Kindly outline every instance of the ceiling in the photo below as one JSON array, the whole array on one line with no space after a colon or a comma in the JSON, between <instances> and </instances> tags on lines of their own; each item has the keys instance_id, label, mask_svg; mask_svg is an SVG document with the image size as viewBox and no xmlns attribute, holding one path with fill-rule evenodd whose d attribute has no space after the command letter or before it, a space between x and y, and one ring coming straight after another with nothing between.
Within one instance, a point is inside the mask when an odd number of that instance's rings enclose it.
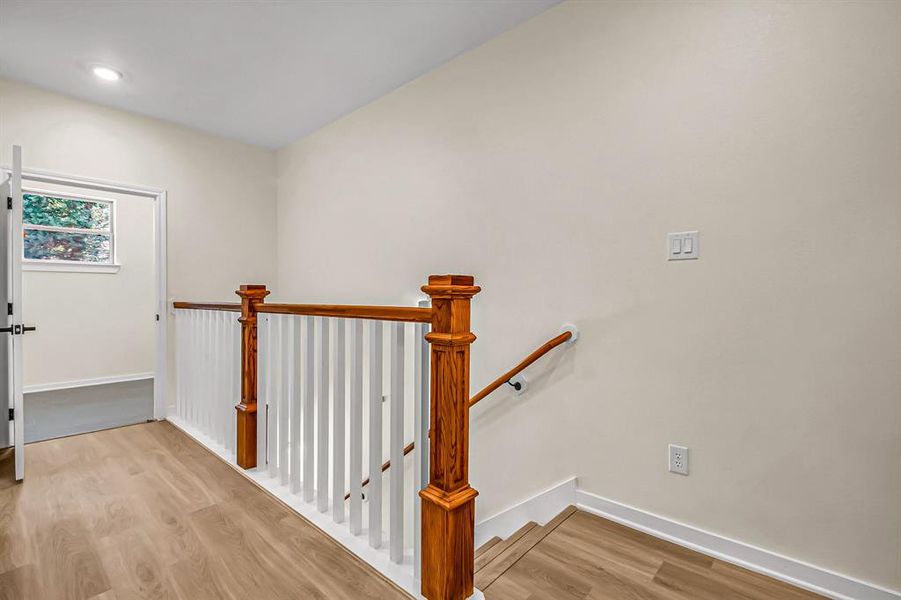
<instances>
[{"instance_id":1,"label":"ceiling","mask_svg":"<svg viewBox=\"0 0 901 600\"><path fill-rule=\"evenodd\" d=\"M215 0L205 2L73 0L62 2L0 0L0 75L87 100L162 119L212 133L271 148L279 148L323 126L556 4L560 0L412 0L239 2ZM124 80L114 83L100 81L89 72L95 64L108 65L124 73Z\"/></svg>"}]
</instances>

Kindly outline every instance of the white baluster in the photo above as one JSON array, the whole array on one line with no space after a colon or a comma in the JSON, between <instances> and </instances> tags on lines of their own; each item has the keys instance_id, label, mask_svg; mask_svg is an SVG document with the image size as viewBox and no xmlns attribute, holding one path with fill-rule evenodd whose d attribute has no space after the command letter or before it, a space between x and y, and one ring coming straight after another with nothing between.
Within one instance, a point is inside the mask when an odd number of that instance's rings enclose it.
<instances>
[{"instance_id":1,"label":"white baluster","mask_svg":"<svg viewBox=\"0 0 901 600\"><path fill-rule=\"evenodd\" d=\"M194 310L190 310L188 323L190 332L189 339L188 365L189 373L188 381L189 387L188 393L190 398L189 403L187 420L190 425L196 427L198 406L197 381L199 365L198 358L200 339L198 324L198 311Z\"/></svg>"},{"instance_id":2,"label":"white baluster","mask_svg":"<svg viewBox=\"0 0 901 600\"><path fill-rule=\"evenodd\" d=\"M241 324L238 320L238 316L233 314L232 319L232 398L228 421L229 425L229 444L228 449L235 453L237 452L238 442L238 417L235 408L241 401Z\"/></svg>"},{"instance_id":3,"label":"white baluster","mask_svg":"<svg viewBox=\"0 0 901 600\"><path fill-rule=\"evenodd\" d=\"M315 343L315 319L311 317L304 317L303 372L303 419L302 423L303 465L302 483L303 489L303 499L307 502L312 502L314 497L314 456L315 432L314 409L314 377L315 369L314 365Z\"/></svg>"},{"instance_id":4,"label":"white baluster","mask_svg":"<svg viewBox=\"0 0 901 600\"><path fill-rule=\"evenodd\" d=\"M194 339L193 366L192 370L194 375L193 380L193 396L192 394L193 414L192 425L199 430L201 428L203 392L200 382L202 377L203 359L203 344L202 311L196 310L193 316Z\"/></svg>"},{"instance_id":5,"label":"white baluster","mask_svg":"<svg viewBox=\"0 0 901 600\"><path fill-rule=\"evenodd\" d=\"M317 370L318 387L316 392L317 404L317 429L316 433L317 441L317 509L321 512L325 512L328 508L329 476L329 398L330 394L329 385L329 348L330 344L329 325L330 320L326 318L321 318L319 332L319 362Z\"/></svg>"},{"instance_id":6,"label":"white baluster","mask_svg":"<svg viewBox=\"0 0 901 600\"><path fill-rule=\"evenodd\" d=\"M205 434L215 441L215 379L216 375L214 371L215 367L215 332L214 311L206 311L206 329L205 356L206 362L205 366L206 370L205 384L206 396L206 425Z\"/></svg>"},{"instance_id":7,"label":"white baluster","mask_svg":"<svg viewBox=\"0 0 901 600\"><path fill-rule=\"evenodd\" d=\"M200 426L202 399L202 391L199 383L202 376L202 345L203 341L202 332L202 313L198 310L192 310L192 327L193 331L192 340L193 344L192 355L192 396L191 425L199 430Z\"/></svg>"},{"instance_id":8,"label":"white baluster","mask_svg":"<svg viewBox=\"0 0 901 600\"><path fill-rule=\"evenodd\" d=\"M183 362L184 358L183 341L184 336L183 325L183 311L175 310L174 318L175 328L175 362L176 392L176 415L179 420L183 420L184 394L183 388L184 384L184 375Z\"/></svg>"},{"instance_id":9,"label":"white baluster","mask_svg":"<svg viewBox=\"0 0 901 600\"><path fill-rule=\"evenodd\" d=\"M211 436L211 405L212 393L210 385L211 369L211 358L212 336L211 318L210 311L202 311L203 335L202 349L203 351L203 403L201 427L201 431L207 436Z\"/></svg>"},{"instance_id":10,"label":"white baluster","mask_svg":"<svg viewBox=\"0 0 901 600\"><path fill-rule=\"evenodd\" d=\"M203 311L198 310L195 315L196 321L195 325L197 333L196 343L195 386L195 427L201 432L203 427L205 391L203 386L204 368L204 347L205 339L204 316Z\"/></svg>"},{"instance_id":11,"label":"white baluster","mask_svg":"<svg viewBox=\"0 0 901 600\"><path fill-rule=\"evenodd\" d=\"M185 310L183 320L186 335L183 341L185 350L184 354L183 367L185 375L184 388L185 400L183 408L184 412L184 420L186 424L192 422L193 406L193 359L194 349L193 310Z\"/></svg>"},{"instance_id":12,"label":"white baluster","mask_svg":"<svg viewBox=\"0 0 901 600\"><path fill-rule=\"evenodd\" d=\"M380 548L382 541L382 474L381 470L382 452L382 345L383 341L382 330L382 321L373 321L370 326L369 347L369 482L368 488L369 510L369 544L374 548Z\"/></svg>"},{"instance_id":13,"label":"white baluster","mask_svg":"<svg viewBox=\"0 0 901 600\"><path fill-rule=\"evenodd\" d=\"M230 313L220 310L221 345L220 350L220 383L221 395L219 399L220 413L221 443L223 447L227 449L228 445L229 419L231 412L231 367L230 363L231 355L231 346Z\"/></svg>"},{"instance_id":14,"label":"white baluster","mask_svg":"<svg viewBox=\"0 0 901 600\"><path fill-rule=\"evenodd\" d=\"M206 385L208 393L208 427L206 433L213 442L217 441L218 418L217 387L216 358L217 360L217 342L216 311L207 311L208 343L207 349L208 353L207 358L208 377L206 381Z\"/></svg>"},{"instance_id":15,"label":"white baluster","mask_svg":"<svg viewBox=\"0 0 901 600\"><path fill-rule=\"evenodd\" d=\"M262 470L266 468L267 462L267 433L268 411L267 381L269 377L269 365L267 347L270 330L269 314L258 315L258 349L257 408L257 469Z\"/></svg>"},{"instance_id":16,"label":"white baluster","mask_svg":"<svg viewBox=\"0 0 901 600\"><path fill-rule=\"evenodd\" d=\"M268 351L269 378L267 388L269 394L268 447L269 475L277 478L279 470L278 458L279 430L278 425L280 404L278 395L279 391L278 352L280 315L270 315L267 347Z\"/></svg>"},{"instance_id":17,"label":"white baluster","mask_svg":"<svg viewBox=\"0 0 901 600\"><path fill-rule=\"evenodd\" d=\"M184 423L187 398L186 393L186 385L185 359L186 350L185 346L186 338L186 330L185 323L186 315L184 310L179 309L175 311L176 335L177 350L176 353L176 374L178 386L177 391L179 398L177 405L177 415L180 421Z\"/></svg>"},{"instance_id":18,"label":"white baluster","mask_svg":"<svg viewBox=\"0 0 901 600\"><path fill-rule=\"evenodd\" d=\"M345 486L345 428L346 424L345 393L345 319L334 319L334 340L332 374L333 417L332 430L333 428L332 457L333 472L332 477L332 496L333 520L336 524L343 522L345 518L344 498Z\"/></svg>"},{"instance_id":19,"label":"white baluster","mask_svg":"<svg viewBox=\"0 0 901 600\"><path fill-rule=\"evenodd\" d=\"M196 421L195 426L198 431L203 431L205 396L205 390L203 386L203 381L205 365L205 360L204 347L206 340L205 333L204 320L205 316L203 311L198 310L196 317L197 338L196 371L196 377L195 381L196 389Z\"/></svg>"},{"instance_id":20,"label":"white baluster","mask_svg":"<svg viewBox=\"0 0 901 600\"><path fill-rule=\"evenodd\" d=\"M212 436L220 446L224 441L224 385L225 381L224 377L222 356L224 343L223 332L223 313L219 311L210 311L213 322L214 341L213 352L213 364L214 376L211 381L214 401L213 411L215 426L215 430Z\"/></svg>"},{"instance_id":21,"label":"white baluster","mask_svg":"<svg viewBox=\"0 0 901 600\"><path fill-rule=\"evenodd\" d=\"M277 383L278 389L279 415L278 436L280 485L287 485L290 477L290 468L288 456L289 448L290 400L288 395L289 391L289 371L291 363L288 348L290 344L290 315L279 315L279 343L276 361L279 365L279 377Z\"/></svg>"},{"instance_id":22,"label":"white baluster","mask_svg":"<svg viewBox=\"0 0 901 600\"><path fill-rule=\"evenodd\" d=\"M391 466L389 472L389 547L391 560L400 564L403 559L403 529L404 507L403 487L404 479L404 460L403 449L405 445L404 434L404 322L391 323L390 344L391 360L390 383L390 432L389 441Z\"/></svg>"},{"instance_id":23,"label":"white baluster","mask_svg":"<svg viewBox=\"0 0 901 600\"><path fill-rule=\"evenodd\" d=\"M350 333L351 337L350 348L350 395L349 400L350 406L349 447L350 458L349 463L349 490L350 494L349 519L349 529L352 534L359 535L361 531L362 503L361 498L362 460L362 417L363 395L362 391L363 375L362 354L363 342L363 322L358 319L351 321Z\"/></svg>"},{"instance_id":24,"label":"white baluster","mask_svg":"<svg viewBox=\"0 0 901 600\"><path fill-rule=\"evenodd\" d=\"M413 328L415 333L413 343L414 349L414 482L413 494L414 518L414 578L421 579L421 509L419 493L428 483L428 451L429 405L430 349L425 337L429 327L425 324L415 324ZM428 301L422 301L419 306L428 305Z\"/></svg>"},{"instance_id":25,"label":"white baluster","mask_svg":"<svg viewBox=\"0 0 901 600\"><path fill-rule=\"evenodd\" d=\"M235 333L234 326L235 312L224 312L225 320L225 346L222 350L225 362L225 372L223 376L225 380L225 397L222 403L222 413L225 419L225 452L232 452L232 425L235 420L235 371Z\"/></svg>"},{"instance_id":26,"label":"white baluster","mask_svg":"<svg viewBox=\"0 0 901 600\"><path fill-rule=\"evenodd\" d=\"M301 360L302 340L302 321L300 317L291 317L289 358L290 362L289 375L291 383L290 402L290 465L291 470L290 479L290 491L295 494L300 491L301 477L301 425L302 395L301 391L302 381L302 364Z\"/></svg>"}]
</instances>

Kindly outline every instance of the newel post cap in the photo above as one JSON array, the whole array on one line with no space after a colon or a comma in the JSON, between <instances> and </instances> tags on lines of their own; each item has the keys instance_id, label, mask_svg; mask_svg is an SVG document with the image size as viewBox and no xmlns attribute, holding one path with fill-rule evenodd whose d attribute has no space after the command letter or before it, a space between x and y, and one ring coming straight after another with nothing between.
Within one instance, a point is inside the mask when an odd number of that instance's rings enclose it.
<instances>
[{"instance_id":1,"label":"newel post cap","mask_svg":"<svg viewBox=\"0 0 901 600\"><path fill-rule=\"evenodd\" d=\"M242 284L239 289L234 292L243 298L261 299L264 298L272 292L268 291L265 285L259 284Z\"/></svg>"},{"instance_id":2,"label":"newel post cap","mask_svg":"<svg viewBox=\"0 0 901 600\"><path fill-rule=\"evenodd\" d=\"M429 285L447 285L470 286L474 285L474 277L470 275L464 275L447 274L443 275L429 275Z\"/></svg>"},{"instance_id":3,"label":"newel post cap","mask_svg":"<svg viewBox=\"0 0 901 600\"><path fill-rule=\"evenodd\" d=\"M473 296L482 290L479 286L474 285L474 277L470 275L463 275L447 274L445 275L430 275L428 279L428 284L421 288L423 292L433 297L452 296L462 296L469 297Z\"/></svg>"}]
</instances>

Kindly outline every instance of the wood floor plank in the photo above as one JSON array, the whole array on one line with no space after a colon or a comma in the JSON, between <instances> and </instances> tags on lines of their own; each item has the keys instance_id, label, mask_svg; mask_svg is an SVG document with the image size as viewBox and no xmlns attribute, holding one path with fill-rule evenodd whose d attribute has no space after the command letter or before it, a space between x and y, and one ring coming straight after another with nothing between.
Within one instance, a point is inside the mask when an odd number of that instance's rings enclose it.
<instances>
[{"instance_id":1,"label":"wood floor plank","mask_svg":"<svg viewBox=\"0 0 901 600\"><path fill-rule=\"evenodd\" d=\"M0 574L0 600L20 600L34 598L42 598L46 597L43 593L37 573L34 565L29 564L9 570Z\"/></svg>"},{"instance_id":2,"label":"wood floor plank","mask_svg":"<svg viewBox=\"0 0 901 600\"><path fill-rule=\"evenodd\" d=\"M514 533L508 538L495 545L476 558L474 571L476 574L489 564L512 545L516 543L525 535L538 526L537 523L530 521Z\"/></svg>"},{"instance_id":3,"label":"wood floor plank","mask_svg":"<svg viewBox=\"0 0 901 600\"><path fill-rule=\"evenodd\" d=\"M11 453L0 453L0 599L25 600L226 600L267 599L389 600L410 598L363 562L167 422L155 422L27 445L25 483L14 483Z\"/></svg>"},{"instance_id":4,"label":"wood floor plank","mask_svg":"<svg viewBox=\"0 0 901 600\"><path fill-rule=\"evenodd\" d=\"M591 581L573 574L567 566L545 556L529 553L489 586L483 589L487 599L494 599L513 597L527 597L532 594L538 593L565 600L582 600L586 598L592 587ZM511 572L516 572L514 577Z\"/></svg>"},{"instance_id":5,"label":"wood floor plank","mask_svg":"<svg viewBox=\"0 0 901 600\"><path fill-rule=\"evenodd\" d=\"M822 597L656 538L579 510L572 514L533 546L483 590L487 600L772 600L811 600Z\"/></svg>"},{"instance_id":6,"label":"wood floor plank","mask_svg":"<svg viewBox=\"0 0 901 600\"><path fill-rule=\"evenodd\" d=\"M36 565L42 588L47 596L64 600L86 600L111 588L104 568L83 519L67 516L63 518L40 524L37 528L36 547L40 548Z\"/></svg>"},{"instance_id":7,"label":"wood floor plank","mask_svg":"<svg viewBox=\"0 0 901 600\"><path fill-rule=\"evenodd\" d=\"M119 534L104 537L98 544L98 549L113 590L119 595L125 595L144 600L173 600L177 598L165 574L163 566L155 554L151 542L141 529L130 529Z\"/></svg>"},{"instance_id":8,"label":"wood floor plank","mask_svg":"<svg viewBox=\"0 0 901 600\"><path fill-rule=\"evenodd\" d=\"M168 578L179 597L184 600L238 600L246 597L233 578L233 576L219 560L207 554L205 550L201 548L196 552L176 562L168 568Z\"/></svg>"},{"instance_id":9,"label":"wood floor plank","mask_svg":"<svg viewBox=\"0 0 901 600\"><path fill-rule=\"evenodd\" d=\"M543 539L576 512L575 507L570 506L542 527L535 527L514 544L510 546L494 560L487 564L484 568L477 572L475 578L477 587L484 590Z\"/></svg>"},{"instance_id":10,"label":"wood floor plank","mask_svg":"<svg viewBox=\"0 0 901 600\"><path fill-rule=\"evenodd\" d=\"M710 576L731 587L738 587L747 595L757 600L766 600L777 597L781 600L811 600L821 598L818 594L787 585L771 578L716 559L709 572Z\"/></svg>"},{"instance_id":11,"label":"wood floor plank","mask_svg":"<svg viewBox=\"0 0 901 600\"><path fill-rule=\"evenodd\" d=\"M258 531L250 528L240 527L221 505L215 505L200 510L191 515L192 523L208 549L214 548L229 559L228 565L246 595L257 595L267 598L291 598L293 586L301 597L324 598L323 594L309 585L306 579L299 574L292 574L286 577L286 573L294 568L289 559L274 547L265 543ZM303 588L302 594L299 588Z\"/></svg>"},{"instance_id":12,"label":"wood floor plank","mask_svg":"<svg viewBox=\"0 0 901 600\"><path fill-rule=\"evenodd\" d=\"M327 549L316 553L310 553L305 549L310 547L303 542L308 528L301 526L294 517L286 517L282 522L282 532L291 542L297 562L309 564L311 574L317 575L313 580L319 588L324 590L328 598L334 598L338 600L376 600L393 597L396 592L395 585L383 578L378 582L374 582L362 572L362 565L356 561L350 562L346 560L347 550L335 544L329 544ZM340 587L335 585L336 578L322 576L327 573L335 573L342 582ZM325 548L322 543L316 545Z\"/></svg>"},{"instance_id":13,"label":"wood floor plank","mask_svg":"<svg viewBox=\"0 0 901 600\"><path fill-rule=\"evenodd\" d=\"M539 572L528 576L539 579L541 572L544 568L540 562L536 565L535 560L547 560L552 564L561 565L570 577L583 580L590 584L591 590L587 598L621 596L627 598L633 597L652 599L664 598L670 600L675 597L671 594L660 592L647 592L649 585L660 564L660 560L653 558L646 559L635 565L614 554L617 560L612 560L598 553L596 547L598 543L596 539L573 538L569 533L561 531L565 524L553 534L544 539L521 561L503 576L519 577L522 572L531 570ZM604 544L612 541L604 539ZM643 593L633 593L634 589ZM653 568L647 568L653 562Z\"/></svg>"},{"instance_id":14,"label":"wood floor plank","mask_svg":"<svg viewBox=\"0 0 901 600\"><path fill-rule=\"evenodd\" d=\"M32 559L29 549L31 544L16 543L16 540L28 539L28 533L19 505L21 501L21 486L0 489L0 573L12 570L30 563Z\"/></svg>"},{"instance_id":15,"label":"wood floor plank","mask_svg":"<svg viewBox=\"0 0 901 600\"><path fill-rule=\"evenodd\" d=\"M749 596L734 588L731 588L723 583L705 575L668 562L664 562L653 579L654 584L659 585L671 591L676 592L686 599L707 600L720 600L727 598L734 600L752 600Z\"/></svg>"},{"instance_id":16,"label":"wood floor plank","mask_svg":"<svg viewBox=\"0 0 901 600\"><path fill-rule=\"evenodd\" d=\"M489 550L494 546L502 541L500 537L495 536L490 539L483 544L475 550L474 557L477 559L482 555Z\"/></svg>"}]
</instances>

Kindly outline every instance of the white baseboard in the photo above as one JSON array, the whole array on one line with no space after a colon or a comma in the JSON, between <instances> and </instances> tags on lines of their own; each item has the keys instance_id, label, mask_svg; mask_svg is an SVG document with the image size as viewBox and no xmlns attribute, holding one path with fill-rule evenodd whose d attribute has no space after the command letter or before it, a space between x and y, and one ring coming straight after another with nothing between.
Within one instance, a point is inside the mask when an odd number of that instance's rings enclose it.
<instances>
[{"instance_id":1,"label":"white baseboard","mask_svg":"<svg viewBox=\"0 0 901 600\"><path fill-rule=\"evenodd\" d=\"M512 507L478 523L475 532L476 548L495 535L504 539L530 520L543 525L570 505L575 505L580 509L693 550L837 600L901 600L901 592L885 588L716 534L611 500L579 489L578 479L572 478L550 488Z\"/></svg>"},{"instance_id":2,"label":"white baseboard","mask_svg":"<svg viewBox=\"0 0 901 600\"><path fill-rule=\"evenodd\" d=\"M28 385L23 387L23 393L27 394L32 393L43 392L101 385L151 379L155 378L153 372L141 373L122 375L92 378L44 384Z\"/></svg>"}]
</instances>

